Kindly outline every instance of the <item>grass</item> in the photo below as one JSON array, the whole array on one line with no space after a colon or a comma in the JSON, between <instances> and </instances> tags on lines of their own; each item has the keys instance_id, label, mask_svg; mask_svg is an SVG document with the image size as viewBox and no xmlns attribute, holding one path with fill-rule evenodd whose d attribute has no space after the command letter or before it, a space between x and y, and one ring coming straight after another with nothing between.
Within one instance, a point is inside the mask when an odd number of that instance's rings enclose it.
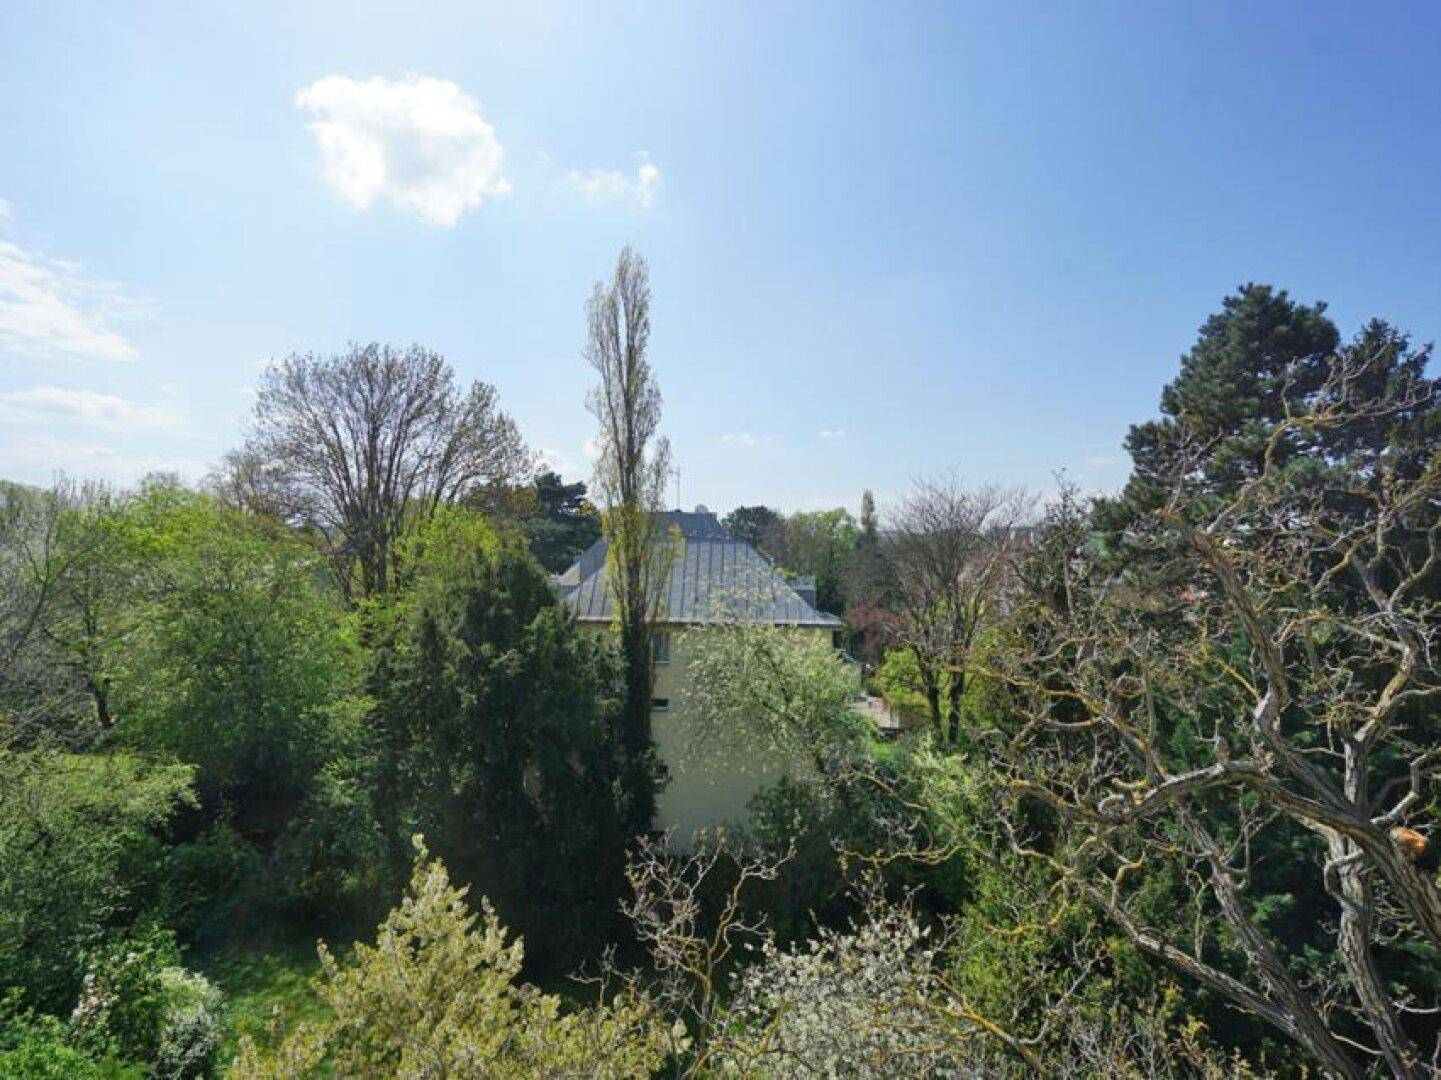
<instances>
[{"instance_id":1,"label":"grass","mask_svg":"<svg viewBox=\"0 0 1441 1080\"><path fill-rule=\"evenodd\" d=\"M194 964L225 993L224 1033L218 1060L226 1062L232 1059L243 1036L249 1036L261 1042L268 1041L270 1028L277 1015L281 1018L282 1030L288 1030L300 1021L324 1016L325 1008L314 991L312 983L321 968L313 941L275 946L249 952L237 949L220 954L193 957Z\"/></svg>"}]
</instances>

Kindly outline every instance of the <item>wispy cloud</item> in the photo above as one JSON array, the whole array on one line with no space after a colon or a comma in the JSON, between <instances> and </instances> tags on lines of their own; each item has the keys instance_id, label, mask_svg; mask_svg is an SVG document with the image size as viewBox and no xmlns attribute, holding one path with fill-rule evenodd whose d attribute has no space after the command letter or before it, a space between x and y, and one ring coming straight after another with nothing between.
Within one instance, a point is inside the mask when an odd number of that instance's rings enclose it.
<instances>
[{"instance_id":1,"label":"wispy cloud","mask_svg":"<svg viewBox=\"0 0 1441 1080\"><path fill-rule=\"evenodd\" d=\"M67 389L53 386L36 386L31 388L0 391L0 418L9 423L73 423L110 431L175 430L185 422L181 410L170 404L155 405L136 403L115 395L86 390Z\"/></svg>"},{"instance_id":2,"label":"wispy cloud","mask_svg":"<svg viewBox=\"0 0 1441 1080\"><path fill-rule=\"evenodd\" d=\"M507 195L514 189L502 174L504 151L493 127L483 118L479 102L451 81L415 75L393 80L377 76L361 81L333 74L299 90L295 104L317 117L310 125L322 155L325 179L342 198L357 209L366 210L381 196L432 225L452 228L463 214L482 205L485 198Z\"/></svg>"},{"instance_id":3,"label":"wispy cloud","mask_svg":"<svg viewBox=\"0 0 1441 1080\"><path fill-rule=\"evenodd\" d=\"M50 482L58 473L86 477L102 477L121 482L131 482L153 472L177 473L187 481L198 481L210 470L210 463L191 459L167 457L161 454L129 453L100 441L55 438L44 435L28 435L0 443L0 456L6 463L7 473L12 479L41 484Z\"/></svg>"},{"instance_id":4,"label":"wispy cloud","mask_svg":"<svg viewBox=\"0 0 1441 1080\"><path fill-rule=\"evenodd\" d=\"M61 357L113 361L134 361L139 349L114 325L147 315L150 307L117 284L88 277L80 263L55 259L11 241L0 239L0 349L35 358L50 359ZM8 217L11 209L5 204L0 219Z\"/></svg>"},{"instance_id":5,"label":"wispy cloud","mask_svg":"<svg viewBox=\"0 0 1441 1080\"><path fill-rule=\"evenodd\" d=\"M93 442L83 442L39 436L31 438L13 440L4 447L8 466L23 475L27 470L42 480L58 471L86 475L110 474L119 458L118 452L110 446Z\"/></svg>"},{"instance_id":6,"label":"wispy cloud","mask_svg":"<svg viewBox=\"0 0 1441 1080\"><path fill-rule=\"evenodd\" d=\"M566 184L593 199L609 201L632 200L642 207L649 207L661 179L661 172L645 152L637 152L638 165L633 177L616 170L597 168L584 172L573 170L566 177Z\"/></svg>"},{"instance_id":7,"label":"wispy cloud","mask_svg":"<svg viewBox=\"0 0 1441 1080\"><path fill-rule=\"evenodd\" d=\"M818 433L819 438L826 440L831 440L840 439L846 437L847 433L846 429L840 428L823 428Z\"/></svg>"},{"instance_id":8,"label":"wispy cloud","mask_svg":"<svg viewBox=\"0 0 1441 1080\"><path fill-rule=\"evenodd\" d=\"M573 471L574 465L569 455L562 451L554 448L542 447L537 453L536 462L537 468L546 469L563 475Z\"/></svg>"},{"instance_id":9,"label":"wispy cloud","mask_svg":"<svg viewBox=\"0 0 1441 1080\"><path fill-rule=\"evenodd\" d=\"M746 447L757 447L767 445L774 441L774 435L760 435L749 433L724 434L720 440L722 444L727 445Z\"/></svg>"}]
</instances>

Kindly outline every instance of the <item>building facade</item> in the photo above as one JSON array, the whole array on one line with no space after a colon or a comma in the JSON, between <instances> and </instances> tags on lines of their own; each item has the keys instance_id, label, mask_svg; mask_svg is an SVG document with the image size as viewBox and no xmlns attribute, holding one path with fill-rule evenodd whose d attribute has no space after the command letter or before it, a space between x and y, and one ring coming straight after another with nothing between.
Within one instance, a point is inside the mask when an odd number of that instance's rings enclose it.
<instances>
[{"instance_id":1,"label":"building facade","mask_svg":"<svg viewBox=\"0 0 1441 1080\"><path fill-rule=\"evenodd\" d=\"M652 703L652 734L670 779L658 802L657 827L671 832L675 846L687 848L695 830L745 822L751 796L792 769L791 763L759 754L743 733L705 732L687 715L688 643L710 623L738 619L761 622L832 643L842 621L815 608L806 582L787 582L751 544L731 538L714 514L699 506L694 512L673 511L665 514L670 542L677 545L661 598L657 598L652 647L655 674ZM582 625L609 633L613 623L611 596L605 574L606 542L602 539L585 552L570 569L555 579L556 588Z\"/></svg>"}]
</instances>

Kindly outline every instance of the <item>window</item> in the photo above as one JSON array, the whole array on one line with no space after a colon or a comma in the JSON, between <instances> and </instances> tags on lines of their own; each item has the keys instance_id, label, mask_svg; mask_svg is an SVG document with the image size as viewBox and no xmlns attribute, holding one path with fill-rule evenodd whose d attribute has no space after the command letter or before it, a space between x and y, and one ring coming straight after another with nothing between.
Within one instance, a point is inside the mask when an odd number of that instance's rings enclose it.
<instances>
[{"instance_id":1,"label":"window","mask_svg":"<svg viewBox=\"0 0 1441 1080\"><path fill-rule=\"evenodd\" d=\"M665 712L669 711L670 703L668 698L653 698L651 704L651 708L653 712Z\"/></svg>"},{"instance_id":2,"label":"window","mask_svg":"<svg viewBox=\"0 0 1441 1080\"><path fill-rule=\"evenodd\" d=\"M662 632L652 633L650 640L652 662L656 665L668 665L670 661L670 634Z\"/></svg>"}]
</instances>

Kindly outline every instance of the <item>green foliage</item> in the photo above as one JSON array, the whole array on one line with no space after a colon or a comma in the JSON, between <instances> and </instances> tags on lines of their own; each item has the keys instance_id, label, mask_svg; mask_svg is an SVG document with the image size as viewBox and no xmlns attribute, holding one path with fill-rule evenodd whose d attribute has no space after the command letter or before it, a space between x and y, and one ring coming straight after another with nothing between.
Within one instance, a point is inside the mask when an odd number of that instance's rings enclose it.
<instances>
[{"instance_id":1,"label":"green foliage","mask_svg":"<svg viewBox=\"0 0 1441 1080\"><path fill-rule=\"evenodd\" d=\"M78 1001L71 1015L70 1024L74 1041L98 1056L109 1054L132 1060L149 1061L155 1057L171 1006L165 974L166 969L179 967L179 957L172 932L152 929L108 942L85 954L85 975Z\"/></svg>"},{"instance_id":2,"label":"green foliage","mask_svg":"<svg viewBox=\"0 0 1441 1080\"><path fill-rule=\"evenodd\" d=\"M905 648L895 648L887 651L881 663L876 669L872 677L872 682L889 707L901 717L910 722L919 723L927 717L927 704L923 691L919 665L912 650ZM943 695L947 687L942 686Z\"/></svg>"},{"instance_id":3,"label":"green foliage","mask_svg":"<svg viewBox=\"0 0 1441 1080\"><path fill-rule=\"evenodd\" d=\"M764 505L738 506L722 519L722 525L733 539L743 541L761 550L765 549L775 529L782 526L784 518L778 512Z\"/></svg>"},{"instance_id":4,"label":"green foliage","mask_svg":"<svg viewBox=\"0 0 1441 1080\"><path fill-rule=\"evenodd\" d=\"M293 1078L334 1074L356 1077L435 1076L539 1077L580 1072L597 1077L647 1076L661 1067L668 1030L642 999L625 997L562 1016L560 1000L517 981L524 953L520 939L511 940L489 902L482 899L479 917L468 909L465 889L452 886L444 866L421 848L406 896L382 923L374 946L359 944L348 961L338 961L321 945L322 976L316 987L329 1012L324 1018L302 1022L268 1047L246 1037L230 1075L247 1078Z\"/></svg>"},{"instance_id":5,"label":"green foliage","mask_svg":"<svg viewBox=\"0 0 1441 1080\"><path fill-rule=\"evenodd\" d=\"M347 698L361 672L354 634L338 605L320 588L320 561L304 547L202 496L163 489L149 493L122 509L130 546L146 550L162 583L143 598L143 627L130 638L114 682L120 737L129 744L197 765L197 787L205 808L233 807L236 826L244 834L277 833L293 815L309 783L359 718Z\"/></svg>"},{"instance_id":6,"label":"green foliage","mask_svg":"<svg viewBox=\"0 0 1441 1080\"><path fill-rule=\"evenodd\" d=\"M554 471L547 470L538 474L533 481L534 510L520 518L520 527L534 556L548 572L559 573L567 569L576 558L601 537L601 520L599 511L586 497L586 485L580 481L566 485Z\"/></svg>"},{"instance_id":7,"label":"green foliage","mask_svg":"<svg viewBox=\"0 0 1441 1080\"><path fill-rule=\"evenodd\" d=\"M199 845L194 853L178 848L166 887L188 929L219 926L244 897L262 905L332 910L374 889L378 835L363 776L371 752L363 698L357 695L363 660L353 619L324 587L323 564L309 549L267 524L224 507L206 496L153 486L108 512L109 545L147 568L127 596L130 626L118 654L106 662L117 739L128 748L194 765L201 807L181 824L180 839Z\"/></svg>"},{"instance_id":8,"label":"green foliage","mask_svg":"<svg viewBox=\"0 0 1441 1080\"><path fill-rule=\"evenodd\" d=\"M296 941L277 946L248 943L246 948L208 958L206 973L224 995L224 1007L221 1013L220 1045L214 1056L217 1062L231 1062L235 1057L241 1040L247 1038L264 1043L277 1013L283 1015L290 1024L318 1021L326 1018L327 1010L316 992L316 976L321 972L313 938L296 933Z\"/></svg>"},{"instance_id":9,"label":"green foliage","mask_svg":"<svg viewBox=\"0 0 1441 1080\"><path fill-rule=\"evenodd\" d=\"M29 1005L51 1012L63 1012L73 1003L80 988L84 954L130 918L133 884L123 873L128 853L190 797L191 768L182 765L156 766L126 754L96 755L0 751L0 981L0 985L21 988Z\"/></svg>"},{"instance_id":10,"label":"green foliage","mask_svg":"<svg viewBox=\"0 0 1441 1080\"><path fill-rule=\"evenodd\" d=\"M815 577L817 607L826 612L841 613L847 608L852 564L861 535L860 528L850 512L842 508L823 511L793 513L763 532L761 550L786 572Z\"/></svg>"},{"instance_id":11,"label":"green foliage","mask_svg":"<svg viewBox=\"0 0 1441 1080\"><path fill-rule=\"evenodd\" d=\"M748 753L759 747L784 759L807 761L823 775L832 773L841 760L861 745L870 728L854 707L859 691L859 670L836 652L822 635L745 621L727 621L689 631L683 647L691 659L687 670L688 686L682 705L703 730L719 738L746 731Z\"/></svg>"},{"instance_id":12,"label":"green foliage","mask_svg":"<svg viewBox=\"0 0 1441 1080\"><path fill-rule=\"evenodd\" d=\"M905 646L888 649L871 678L872 684L895 714L906 722L919 723L926 719L928 712L919 665L914 652ZM1005 647L1000 631L992 630L982 634L971 655L975 669L968 672L960 704L964 721L956 737L963 740L974 735L976 729L985 727L1004 708L999 683L983 674L988 665L987 657L996 650ZM939 683L941 698L949 699L953 675L942 670Z\"/></svg>"},{"instance_id":13,"label":"green foliage","mask_svg":"<svg viewBox=\"0 0 1441 1080\"><path fill-rule=\"evenodd\" d=\"M155 883L153 909L163 913L167 922L189 938L202 937L216 927L232 926L244 918L247 910L256 902L255 892L269 882L262 852L223 819L208 826L191 840L169 846L158 840L146 846L145 853L162 868Z\"/></svg>"},{"instance_id":14,"label":"green foliage","mask_svg":"<svg viewBox=\"0 0 1441 1080\"><path fill-rule=\"evenodd\" d=\"M1203 324L1196 345L1182 358L1180 374L1161 394L1162 419L1133 425L1126 442L1136 467L1117 512L1125 516L1161 505L1181 458L1205 447L1204 482L1218 490L1230 490L1259 471L1273 424L1284 416L1287 405L1314 391L1324 378L1326 360L1340 341L1335 325L1325 315L1325 304L1309 306L1293 301L1285 291L1249 283L1224 300L1222 309ZM1293 453L1300 447L1287 445L1282 452Z\"/></svg>"},{"instance_id":15,"label":"green foliage","mask_svg":"<svg viewBox=\"0 0 1441 1080\"><path fill-rule=\"evenodd\" d=\"M103 1074L100 1065L87 1053L69 1044L69 1033L64 1023L55 1017L37 1013L20 1005L18 990L0 996L0 1076L38 1080L98 1080Z\"/></svg>"},{"instance_id":16,"label":"green foliage","mask_svg":"<svg viewBox=\"0 0 1441 1080\"><path fill-rule=\"evenodd\" d=\"M611 656L598 639L583 634L556 600L541 567L513 540L499 537L476 514L443 512L417 536L408 557L410 584L387 617L389 641L380 660L384 670L379 712L394 769L387 813L394 830L418 822L461 878L492 898L506 919L541 943L537 958L543 968L562 969L590 952L597 937L614 924L623 842L615 794L616 765L609 722L614 713L618 683Z\"/></svg>"}]
</instances>

